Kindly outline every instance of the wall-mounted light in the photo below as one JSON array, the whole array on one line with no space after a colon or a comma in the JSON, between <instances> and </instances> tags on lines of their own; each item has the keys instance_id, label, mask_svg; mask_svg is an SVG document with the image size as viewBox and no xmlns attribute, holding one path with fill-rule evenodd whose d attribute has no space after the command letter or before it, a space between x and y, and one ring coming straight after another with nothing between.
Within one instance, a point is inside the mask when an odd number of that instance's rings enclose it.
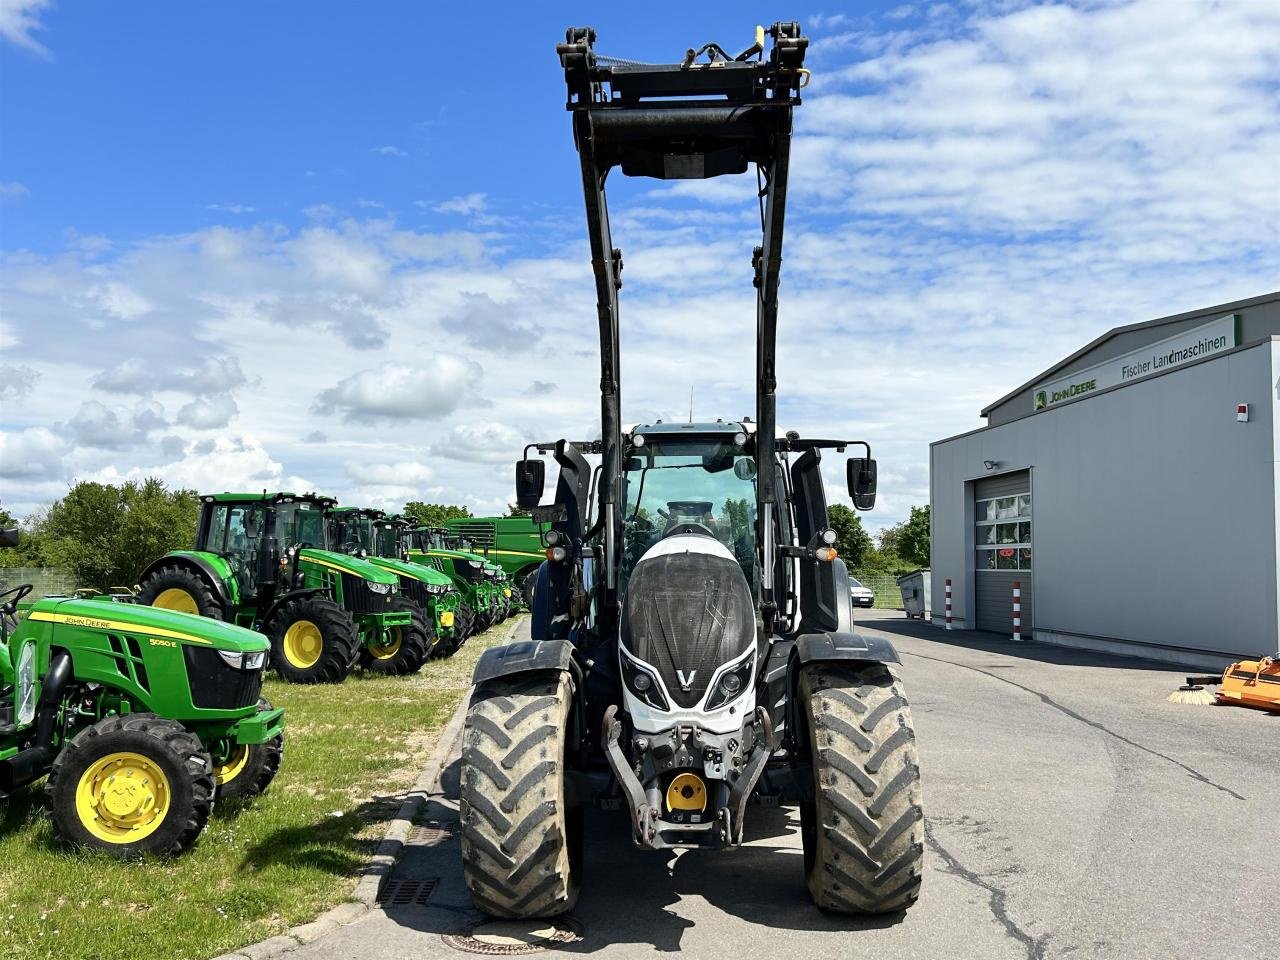
<instances>
[{"instance_id":1,"label":"wall-mounted light","mask_svg":"<svg viewBox=\"0 0 1280 960\"><path fill-rule=\"evenodd\" d=\"M984 460L984 465L985 469L989 470L993 470L997 468L1001 465L1001 462L997 460Z\"/></svg>"}]
</instances>

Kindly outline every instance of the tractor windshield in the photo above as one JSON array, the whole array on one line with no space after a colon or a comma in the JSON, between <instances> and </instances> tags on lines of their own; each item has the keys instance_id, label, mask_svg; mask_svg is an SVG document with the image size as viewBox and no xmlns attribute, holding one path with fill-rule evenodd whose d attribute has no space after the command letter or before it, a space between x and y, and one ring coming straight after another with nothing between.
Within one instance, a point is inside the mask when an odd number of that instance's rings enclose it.
<instances>
[{"instance_id":1,"label":"tractor windshield","mask_svg":"<svg viewBox=\"0 0 1280 960\"><path fill-rule=\"evenodd\" d=\"M276 535L282 550L298 544L306 544L312 547L323 549L328 549L327 527L322 510L316 504L305 502L281 503L276 506Z\"/></svg>"},{"instance_id":2,"label":"tractor windshield","mask_svg":"<svg viewBox=\"0 0 1280 960\"><path fill-rule=\"evenodd\" d=\"M632 452L625 474L624 554L620 571L624 580L648 548L667 535L685 528L714 535L732 552L754 590L758 579L755 548L756 501L754 460L729 440L683 438L664 441L651 439L647 445Z\"/></svg>"},{"instance_id":3,"label":"tractor windshield","mask_svg":"<svg viewBox=\"0 0 1280 960\"><path fill-rule=\"evenodd\" d=\"M338 527L340 540L336 545L340 550L350 553L362 550L372 552L373 544L373 522L371 518L355 514L346 514L341 517Z\"/></svg>"},{"instance_id":4,"label":"tractor windshield","mask_svg":"<svg viewBox=\"0 0 1280 960\"><path fill-rule=\"evenodd\" d=\"M401 552L400 547L401 535L399 530L394 525L388 524L375 526L374 535L374 548L371 552L377 557L386 558L397 558Z\"/></svg>"}]
</instances>

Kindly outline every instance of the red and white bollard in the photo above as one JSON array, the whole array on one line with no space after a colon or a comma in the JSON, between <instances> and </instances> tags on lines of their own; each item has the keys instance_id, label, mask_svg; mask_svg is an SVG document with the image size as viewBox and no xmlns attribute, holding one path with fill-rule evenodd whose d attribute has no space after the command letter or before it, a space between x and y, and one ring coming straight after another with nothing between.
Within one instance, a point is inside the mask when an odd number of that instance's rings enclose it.
<instances>
[{"instance_id":1,"label":"red and white bollard","mask_svg":"<svg viewBox=\"0 0 1280 960\"><path fill-rule=\"evenodd\" d=\"M1022 640L1021 629L1021 587L1019 581L1014 581L1013 586L1013 639L1016 643Z\"/></svg>"},{"instance_id":2,"label":"red and white bollard","mask_svg":"<svg viewBox=\"0 0 1280 960\"><path fill-rule=\"evenodd\" d=\"M952 580L949 578L945 580L945 630L952 630Z\"/></svg>"}]
</instances>

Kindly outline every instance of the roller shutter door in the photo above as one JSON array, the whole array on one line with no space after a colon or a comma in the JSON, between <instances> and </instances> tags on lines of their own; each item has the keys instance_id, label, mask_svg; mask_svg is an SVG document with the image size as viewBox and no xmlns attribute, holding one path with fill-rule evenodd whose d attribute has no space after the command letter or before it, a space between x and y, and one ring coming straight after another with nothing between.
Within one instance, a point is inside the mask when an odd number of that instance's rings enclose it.
<instances>
[{"instance_id":1,"label":"roller shutter door","mask_svg":"<svg viewBox=\"0 0 1280 960\"><path fill-rule=\"evenodd\" d=\"M1012 594L1014 581L1021 584L1023 637L1030 637L1034 611L1034 589L1032 565L1032 509L1029 470L978 480L974 485L975 515L975 615L977 628L1003 634L1012 634Z\"/></svg>"}]
</instances>

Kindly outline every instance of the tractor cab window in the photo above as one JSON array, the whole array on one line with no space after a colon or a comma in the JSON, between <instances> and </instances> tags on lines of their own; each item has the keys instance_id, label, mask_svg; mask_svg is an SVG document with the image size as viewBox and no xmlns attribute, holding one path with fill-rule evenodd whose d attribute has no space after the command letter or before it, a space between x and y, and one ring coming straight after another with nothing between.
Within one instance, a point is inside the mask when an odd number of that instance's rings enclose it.
<instances>
[{"instance_id":1,"label":"tractor cab window","mask_svg":"<svg viewBox=\"0 0 1280 960\"><path fill-rule=\"evenodd\" d=\"M375 526L373 540L374 548L372 552L375 556L386 558L397 558L400 554L400 533L394 526L388 525Z\"/></svg>"},{"instance_id":2,"label":"tractor cab window","mask_svg":"<svg viewBox=\"0 0 1280 960\"><path fill-rule=\"evenodd\" d=\"M276 533L281 551L300 544L320 549L328 549L328 538L323 513L319 506L308 502L280 503L276 509Z\"/></svg>"},{"instance_id":3,"label":"tractor cab window","mask_svg":"<svg viewBox=\"0 0 1280 960\"><path fill-rule=\"evenodd\" d=\"M265 506L260 504L232 504L218 507L215 511L215 526L210 530L211 538L217 545L210 548L222 555L228 562L237 581L242 596L249 597L256 595L259 566L259 554L267 535Z\"/></svg>"},{"instance_id":4,"label":"tractor cab window","mask_svg":"<svg viewBox=\"0 0 1280 960\"><path fill-rule=\"evenodd\" d=\"M342 516L337 526L340 533L340 540L334 545L339 549L345 552L351 553L363 550L371 553L373 549L373 522L371 518L353 514L347 514Z\"/></svg>"},{"instance_id":5,"label":"tractor cab window","mask_svg":"<svg viewBox=\"0 0 1280 960\"><path fill-rule=\"evenodd\" d=\"M754 592L759 580L755 547L756 505L754 460L728 440L683 438L669 441L651 441L633 452L624 475L625 494L624 545L621 573L624 582L645 552L662 538L687 529L714 536L734 554Z\"/></svg>"}]
</instances>

